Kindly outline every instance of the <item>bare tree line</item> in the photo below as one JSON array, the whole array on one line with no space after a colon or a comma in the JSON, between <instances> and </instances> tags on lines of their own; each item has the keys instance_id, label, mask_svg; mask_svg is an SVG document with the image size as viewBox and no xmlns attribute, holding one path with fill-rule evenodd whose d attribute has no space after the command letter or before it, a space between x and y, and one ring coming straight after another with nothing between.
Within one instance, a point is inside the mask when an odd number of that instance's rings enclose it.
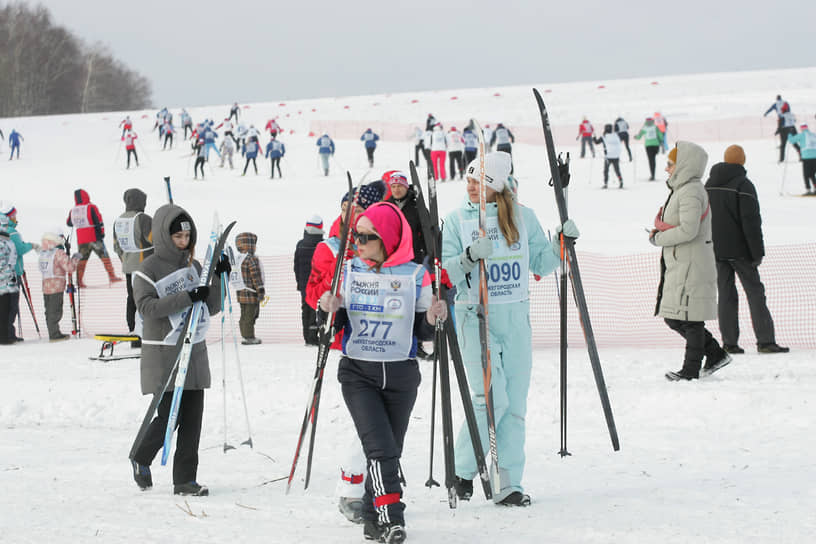
<instances>
[{"instance_id":1,"label":"bare tree line","mask_svg":"<svg viewBox=\"0 0 816 544\"><path fill-rule=\"evenodd\" d=\"M0 117L142 109L151 108L151 85L147 79L115 59L103 44L86 45L83 41L64 28L53 24L49 10L43 6L29 7L19 2L0 7Z\"/></svg>"}]
</instances>

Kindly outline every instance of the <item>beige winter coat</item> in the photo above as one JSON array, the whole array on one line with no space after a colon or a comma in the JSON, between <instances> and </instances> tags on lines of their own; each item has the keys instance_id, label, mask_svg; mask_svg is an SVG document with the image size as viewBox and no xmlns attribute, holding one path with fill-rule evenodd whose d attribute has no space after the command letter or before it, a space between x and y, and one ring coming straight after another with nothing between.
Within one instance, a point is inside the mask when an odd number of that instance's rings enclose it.
<instances>
[{"instance_id":1,"label":"beige winter coat","mask_svg":"<svg viewBox=\"0 0 816 544\"><path fill-rule=\"evenodd\" d=\"M711 217L707 193L702 182L708 158L706 152L696 144L681 141L677 143L678 151L675 171L667 182L671 192L659 218L665 224L673 226L654 235L654 243L662 248L661 267L661 280L658 292L656 315L666 318L687 321L704 321L716 318L717 298L716 271L711 230Z\"/></svg>"}]
</instances>

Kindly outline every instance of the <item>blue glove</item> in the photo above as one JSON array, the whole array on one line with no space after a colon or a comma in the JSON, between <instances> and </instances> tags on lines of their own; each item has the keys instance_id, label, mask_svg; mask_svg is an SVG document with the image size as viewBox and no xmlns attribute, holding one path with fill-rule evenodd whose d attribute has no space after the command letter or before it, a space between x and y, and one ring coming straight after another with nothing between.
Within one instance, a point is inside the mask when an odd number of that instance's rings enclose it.
<instances>
[{"instance_id":1,"label":"blue glove","mask_svg":"<svg viewBox=\"0 0 816 544\"><path fill-rule=\"evenodd\" d=\"M465 274L470 273L475 267L479 260L485 259L491 256L493 252L493 243L488 237L480 237L467 247L460 257L460 263Z\"/></svg>"},{"instance_id":2,"label":"blue glove","mask_svg":"<svg viewBox=\"0 0 816 544\"><path fill-rule=\"evenodd\" d=\"M570 218L563 225L563 229L565 237L576 239L578 238L580 234L576 225ZM557 258L561 259L560 234L562 230L562 225L557 225L555 229L556 233L556 237L552 240L551 247L553 252Z\"/></svg>"},{"instance_id":3,"label":"blue glove","mask_svg":"<svg viewBox=\"0 0 816 544\"><path fill-rule=\"evenodd\" d=\"M576 225L572 219L568 219L563 225L557 225L555 229L556 233L559 234L563 231L564 235L569 238L577 239L581 235Z\"/></svg>"}]
</instances>

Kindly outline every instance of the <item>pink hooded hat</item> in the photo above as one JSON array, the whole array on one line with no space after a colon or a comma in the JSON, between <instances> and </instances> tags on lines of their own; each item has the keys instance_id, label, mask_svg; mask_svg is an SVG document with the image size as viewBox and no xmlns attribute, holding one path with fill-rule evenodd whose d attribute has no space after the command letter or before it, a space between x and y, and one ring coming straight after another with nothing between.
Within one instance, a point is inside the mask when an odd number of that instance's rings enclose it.
<instances>
[{"instance_id":1,"label":"pink hooded hat","mask_svg":"<svg viewBox=\"0 0 816 544\"><path fill-rule=\"evenodd\" d=\"M382 240L387 255L386 264L400 264L413 259L412 234L407 222L398 207L391 203L381 202L370 206L360 217L366 216L371 222Z\"/></svg>"}]
</instances>

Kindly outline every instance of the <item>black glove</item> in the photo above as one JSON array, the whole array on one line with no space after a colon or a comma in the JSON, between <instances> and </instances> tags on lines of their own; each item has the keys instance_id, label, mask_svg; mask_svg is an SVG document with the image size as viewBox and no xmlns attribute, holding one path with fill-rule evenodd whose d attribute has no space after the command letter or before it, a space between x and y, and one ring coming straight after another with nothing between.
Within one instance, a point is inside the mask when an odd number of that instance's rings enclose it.
<instances>
[{"instance_id":1,"label":"black glove","mask_svg":"<svg viewBox=\"0 0 816 544\"><path fill-rule=\"evenodd\" d=\"M192 302L197 302L206 300L209 294L209 290L210 290L208 286L199 286L187 292Z\"/></svg>"},{"instance_id":2,"label":"black glove","mask_svg":"<svg viewBox=\"0 0 816 544\"><path fill-rule=\"evenodd\" d=\"M220 275L225 272L229 275L232 269L228 256L226 254L222 254L214 269L215 274Z\"/></svg>"}]
</instances>

